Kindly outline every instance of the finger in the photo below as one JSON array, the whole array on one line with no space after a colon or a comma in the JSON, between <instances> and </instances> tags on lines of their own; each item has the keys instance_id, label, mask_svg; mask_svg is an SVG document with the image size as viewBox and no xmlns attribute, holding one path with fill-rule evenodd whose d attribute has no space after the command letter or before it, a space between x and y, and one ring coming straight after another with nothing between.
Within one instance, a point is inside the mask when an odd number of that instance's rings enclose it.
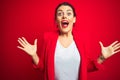
<instances>
[{"instance_id":1,"label":"finger","mask_svg":"<svg viewBox=\"0 0 120 80\"><path fill-rule=\"evenodd\" d=\"M103 46L104 47L102 42L100 40L99 43L102 49Z\"/></svg>"},{"instance_id":2,"label":"finger","mask_svg":"<svg viewBox=\"0 0 120 80\"><path fill-rule=\"evenodd\" d=\"M116 50L120 48L120 43L119 43L115 45L114 44L113 49L115 49Z\"/></svg>"},{"instance_id":3,"label":"finger","mask_svg":"<svg viewBox=\"0 0 120 80\"><path fill-rule=\"evenodd\" d=\"M26 44L29 44L27 40L23 37L22 38Z\"/></svg>"},{"instance_id":4,"label":"finger","mask_svg":"<svg viewBox=\"0 0 120 80\"><path fill-rule=\"evenodd\" d=\"M19 39L18 42L22 47L26 47L25 46Z\"/></svg>"},{"instance_id":5,"label":"finger","mask_svg":"<svg viewBox=\"0 0 120 80\"><path fill-rule=\"evenodd\" d=\"M119 41L116 41L112 43L111 46L113 46Z\"/></svg>"},{"instance_id":6,"label":"finger","mask_svg":"<svg viewBox=\"0 0 120 80\"><path fill-rule=\"evenodd\" d=\"M116 53L120 52L120 48L119 50L114 51L114 53Z\"/></svg>"},{"instance_id":7,"label":"finger","mask_svg":"<svg viewBox=\"0 0 120 80\"><path fill-rule=\"evenodd\" d=\"M116 50L120 49L120 46L119 46L115 48L113 49Z\"/></svg>"},{"instance_id":8,"label":"finger","mask_svg":"<svg viewBox=\"0 0 120 80\"><path fill-rule=\"evenodd\" d=\"M37 45L37 39L35 39L34 44L35 45Z\"/></svg>"},{"instance_id":9,"label":"finger","mask_svg":"<svg viewBox=\"0 0 120 80\"><path fill-rule=\"evenodd\" d=\"M25 41L22 40L24 39L18 38L19 41L24 45L26 45Z\"/></svg>"},{"instance_id":10,"label":"finger","mask_svg":"<svg viewBox=\"0 0 120 80\"><path fill-rule=\"evenodd\" d=\"M24 48L19 46L16 47L22 50L24 50Z\"/></svg>"}]
</instances>

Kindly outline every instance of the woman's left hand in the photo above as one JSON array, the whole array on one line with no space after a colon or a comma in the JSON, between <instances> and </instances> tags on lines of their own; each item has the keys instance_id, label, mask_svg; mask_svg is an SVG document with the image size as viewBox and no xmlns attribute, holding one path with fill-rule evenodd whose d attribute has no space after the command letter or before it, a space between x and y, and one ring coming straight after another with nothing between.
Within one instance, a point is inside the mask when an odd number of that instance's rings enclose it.
<instances>
[{"instance_id":1,"label":"woman's left hand","mask_svg":"<svg viewBox=\"0 0 120 80\"><path fill-rule=\"evenodd\" d=\"M119 52L120 52L120 42L118 41L116 41L114 42L108 46L106 47L103 46L102 42L99 42L101 47L102 56L106 59L115 54Z\"/></svg>"}]
</instances>

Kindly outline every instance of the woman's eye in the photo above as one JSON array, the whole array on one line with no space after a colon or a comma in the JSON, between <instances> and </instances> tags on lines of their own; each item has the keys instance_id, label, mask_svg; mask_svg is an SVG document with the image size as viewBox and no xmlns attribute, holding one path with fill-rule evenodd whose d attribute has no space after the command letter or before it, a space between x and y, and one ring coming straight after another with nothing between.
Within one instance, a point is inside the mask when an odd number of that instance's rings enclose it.
<instances>
[{"instance_id":1,"label":"woman's eye","mask_svg":"<svg viewBox=\"0 0 120 80\"><path fill-rule=\"evenodd\" d=\"M72 13L67 13L68 16L72 15L70 14Z\"/></svg>"},{"instance_id":2,"label":"woman's eye","mask_svg":"<svg viewBox=\"0 0 120 80\"><path fill-rule=\"evenodd\" d=\"M57 13L58 16L62 16L62 13Z\"/></svg>"}]
</instances>

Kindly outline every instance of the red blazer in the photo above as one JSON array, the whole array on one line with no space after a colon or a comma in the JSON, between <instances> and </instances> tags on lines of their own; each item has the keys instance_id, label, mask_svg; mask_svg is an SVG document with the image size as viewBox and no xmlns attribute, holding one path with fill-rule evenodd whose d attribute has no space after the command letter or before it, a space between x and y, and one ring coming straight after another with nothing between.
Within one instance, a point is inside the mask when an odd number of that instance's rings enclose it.
<instances>
[{"instance_id":1,"label":"red blazer","mask_svg":"<svg viewBox=\"0 0 120 80\"><path fill-rule=\"evenodd\" d=\"M41 49L42 51L42 57L41 55L40 60L38 64L39 65L34 65L35 68L39 68L44 71L44 80L54 80L55 76L54 65L54 55L57 41L59 33L59 31L55 31L57 32L51 32L45 33L43 42L43 48ZM98 67L99 69L101 65L96 62L98 61L94 60L91 60L87 58L85 51L84 39L82 38L86 37L80 34L76 31L72 30L74 31L72 32L74 40L78 49L80 53L81 59L79 73L79 80L87 80L87 72L90 71L98 70Z\"/></svg>"}]
</instances>

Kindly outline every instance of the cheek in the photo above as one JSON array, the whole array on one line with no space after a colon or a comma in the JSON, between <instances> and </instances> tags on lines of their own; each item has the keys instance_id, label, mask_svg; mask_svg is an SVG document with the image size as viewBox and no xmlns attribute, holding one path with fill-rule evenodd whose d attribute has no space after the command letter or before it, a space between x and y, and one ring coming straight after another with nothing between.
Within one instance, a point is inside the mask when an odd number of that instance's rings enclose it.
<instances>
[{"instance_id":1,"label":"cheek","mask_svg":"<svg viewBox=\"0 0 120 80\"><path fill-rule=\"evenodd\" d=\"M74 18L70 18L69 21L72 23L74 23Z\"/></svg>"},{"instance_id":2,"label":"cheek","mask_svg":"<svg viewBox=\"0 0 120 80\"><path fill-rule=\"evenodd\" d=\"M56 23L58 23L62 22L61 21L60 17L59 19L58 17L56 21L58 22Z\"/></svg>"},{"instance_id":3,"label":"cheek","mask_svg":"<svg viewBox=\"0 0 120 80\"><path fill-rule=\"evenodd\" d=\"M58 25L60 25L60 22L57 18L56 23Z\"/></svg>"}]
</instances>

